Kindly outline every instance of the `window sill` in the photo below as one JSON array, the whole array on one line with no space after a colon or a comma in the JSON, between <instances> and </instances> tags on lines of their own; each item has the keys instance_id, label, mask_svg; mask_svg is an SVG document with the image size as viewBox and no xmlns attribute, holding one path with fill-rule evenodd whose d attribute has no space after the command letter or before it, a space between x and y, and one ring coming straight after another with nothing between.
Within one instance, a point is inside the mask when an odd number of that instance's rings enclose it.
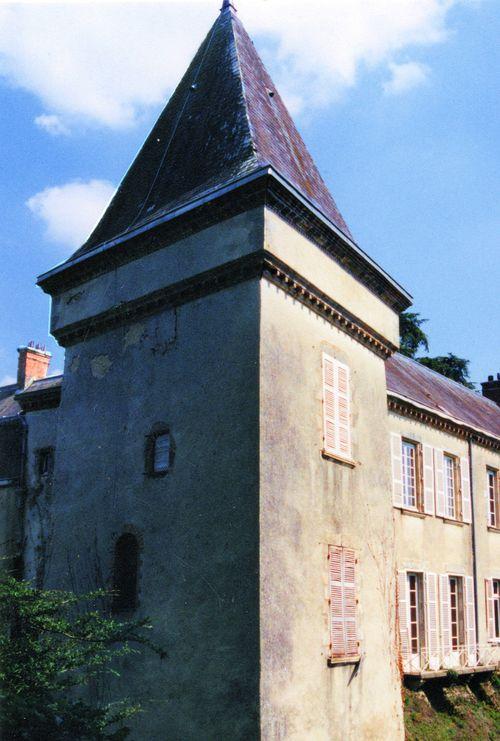
<instances>
[{"instance_id":1,"label":"window sill","mask_svg":"<svg viewBox=\"0 0 500 741\"><path fill-rule=\"evenodd\" d=\"M442 519L443 523L457 526L462 527L467 524L469 524L462 521L445 517L441 517L440 519Z\"/></svg>"},{"instance_id":2,"label":"window sill","mask_svg":"<svg viewBox=\"0 0 500 741\"><path fill-rule=\"evenodd\" d=\"M403 516L404 515L415 517L420 519L424 519L427 515L423 512L416 510L412 510L407 508L401 507L397 507Z\"/></svg>"},{"instance_id":3,"label":"window sill","mask_svg":"<svg viewBox=\"0 0 500 741\"><path fill-rule=\"evenodd\" d=\"M500 533L500 528L499 528L495 526L488 525L487 528L488 532L489 531Z\"/></svg>"},{"instance_id":4,"label":"window sill","mask_svg":"<svg viewBox=\"0 0 500 741\"><path fill-rule=\"evenodd\" d=\"M345 458L337 454L328 451L324 449L321 452L322 457L325 459L332 460L339 463L343 464L353 469L356 465L356 462L350 459Z\"/></svg>"},{"instance_id":5,"label":"window sill","mask_svg":"<svg viewBox=\"0 0 500 741\"><path fill-rule=\"evenodd\" d=\"M329 658L327 663L330 668L337 666L348 665L359 664L361 660L361 655L344 657L336 658Z\"/></svg>"}]
</instances>

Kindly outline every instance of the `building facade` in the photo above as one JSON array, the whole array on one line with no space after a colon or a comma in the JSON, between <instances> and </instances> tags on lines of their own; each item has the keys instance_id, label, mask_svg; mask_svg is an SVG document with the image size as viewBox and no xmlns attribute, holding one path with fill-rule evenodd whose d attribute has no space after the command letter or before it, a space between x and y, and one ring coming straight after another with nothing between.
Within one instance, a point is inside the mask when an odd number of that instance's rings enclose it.
<instances>
[{"instance_id":1,"label":"building facade","mask_svg":"<svg viewBox=\"0 0 500 741\"><path fill-rule=\"evenodd\" d=\"M145 654L123 662L121 680L100 688L103 698L126 692L145 706L135 736L146 739L403 739L401 688L404 676L436 677L451 669L461 672L491 671L499 661L500 629L500 410L493 400L478 395L398 354L399 317L412 298L357 246L230 2L225 2L219 16L90 239L67 262L40 277L39 284L52 298L51 332L65 349L64 376L46 377L48 356L41 347L21 349L18 384L0 390L1 524L6 562L39 587L115 590L108 608L117 615L149 616L167 659Z\"/></svg>"}]
</instances>

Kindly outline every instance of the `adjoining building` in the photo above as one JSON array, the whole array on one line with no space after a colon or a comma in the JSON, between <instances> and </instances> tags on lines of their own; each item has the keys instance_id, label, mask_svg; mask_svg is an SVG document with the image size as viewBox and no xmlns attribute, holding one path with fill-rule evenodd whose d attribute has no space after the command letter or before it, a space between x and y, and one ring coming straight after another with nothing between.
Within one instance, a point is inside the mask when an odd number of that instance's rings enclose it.
<instances>
[{"instance_id":1,"label":"adjoining building","mask_svg":"<svg viewBox=\"0 0 500 741\"><path fill-rule=\"evenodd\" d=\"M500 410L494 400L495 380L485 383L482 397L398 354L399 314L411 305L411 296L356 244L231 3L225 0L220 14L89 240L68 261L39 277L39 286L52 297L51 332L65 350L64 376L47 377L48 353L37 347L21 348L18 384L0 390L0 496L4 554L17 571L40 587L114 588L108 609L118 615L150 616L168 659L141 654L122 666L120 685L100 688L105 697L124 690L146 707L137 729L138 739L403 739L401 688L404 675L431 678L448 672L491 672L500 659Z\"/></svg>"}]
</instances>

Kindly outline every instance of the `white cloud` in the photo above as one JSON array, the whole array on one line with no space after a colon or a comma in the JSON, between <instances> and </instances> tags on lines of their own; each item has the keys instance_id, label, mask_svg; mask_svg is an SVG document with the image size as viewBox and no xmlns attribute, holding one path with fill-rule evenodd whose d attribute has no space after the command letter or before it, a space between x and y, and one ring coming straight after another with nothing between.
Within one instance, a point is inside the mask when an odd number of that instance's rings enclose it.
<instances>
[{"instance_id":1,"label":"white cloud","mask_svg":"<svg viewBox=\"0 0 500 741\"><path fill-rule=\"evenodd\" d=\"M5 375L0 381L0 387L11 385L15 384L17 379L13 376L9 375Z\"/></svg>"},{"instance_id":2,"label":"white cloud","mask_svg":"<svg viewBox=\"0 0 500 741\"><path fill-rule=\"evenodd\" d=\"M43 114L38 116L34 119L34 123L39 127L45 130L50 134L54 136L63 135L69 135L69 130L65 124L61 120L59 116L52 114Z\"/></svg>"},{"instance_id":3,"label":"white cloud","mask_svg":"<svg viewBox=\"0 0 500 741\"><path fill-rule=\"evenodd\" d=\"M415 62L409 62L400 64L392 63L389 66L392 75L391 79L384 83L383 88L385 93L391 95L399 95L421 85L427 80L429 73L429 68L425 65Z\"/></svg>"},{"instance_id":4,"label":"white cloud","mask_svg":"<svg viewBox=\"0 0 500 741\"><path fill-rule=\"evenodd\" d=\"M49 187L31 197L27 202L29 209L44 222L47 238L67 248L74 249L80 246L87 238L101 216L115 191L115 187L109 181L99 180L91 180L87 182L73 181L59 186Z\"/></svg>"},{"instance_id":5,"label":"white cloud","mask_svg":"<svg viewBox=\"0 0 500 741\"><path fill-rule=\"evenodd\" d=\"M11 84L32 91L66 127L77 119L114 128L130 125L150 106L160 104L172 90L216 15L221 0L165 0L156 3L74 2L0 5L0 74ZM444 41L449 34L448 13L458 4L480 5L472 0L315 0L314 4L299 0L238 0L237 4L241 18L256 40L276 81L296 111L303 107L328 105L342 91L355 84L361 69L389 68L403 51Z\"/></svg>"}]
</instances>

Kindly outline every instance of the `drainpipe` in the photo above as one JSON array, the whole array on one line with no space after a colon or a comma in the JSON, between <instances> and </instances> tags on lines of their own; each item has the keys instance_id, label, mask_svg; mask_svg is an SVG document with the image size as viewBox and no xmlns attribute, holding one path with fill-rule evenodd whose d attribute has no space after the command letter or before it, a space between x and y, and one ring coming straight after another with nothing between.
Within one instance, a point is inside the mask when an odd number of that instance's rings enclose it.
<instances>
[{"instance_id":1,"label":"drainpipe","mask_svg":"<svg viewBox=\"0 0 500 741\"><path fill-rule=\"evenodd\" d=\"M24 578L25 574L25 521L26 505L27 489L26 485L27 479L27 452L28 424L24 413L20 413L19 418L23 429L22 436L21 467L20 476L20 514L19 531L20 547L21 551L19 555L18 565L19 571L19 578Z\"/></svg>"},{"instance_id":2,"label":"drainpipe","mask_svg":"<svg viewBox=\"0 0 500 741\"><path fill-rule=\"evenodd\" d=\"M476 645L479 646L479 629L478 606L478 580L477 565L476 542L475 509L475 503L473 479L473 458L472 454L473 448L473 436L471 433L468 438L469 468L470 493L471 503L471 533L472 555L474 594L475 627L476 637Z\"/></svg>"}]
</instances>

